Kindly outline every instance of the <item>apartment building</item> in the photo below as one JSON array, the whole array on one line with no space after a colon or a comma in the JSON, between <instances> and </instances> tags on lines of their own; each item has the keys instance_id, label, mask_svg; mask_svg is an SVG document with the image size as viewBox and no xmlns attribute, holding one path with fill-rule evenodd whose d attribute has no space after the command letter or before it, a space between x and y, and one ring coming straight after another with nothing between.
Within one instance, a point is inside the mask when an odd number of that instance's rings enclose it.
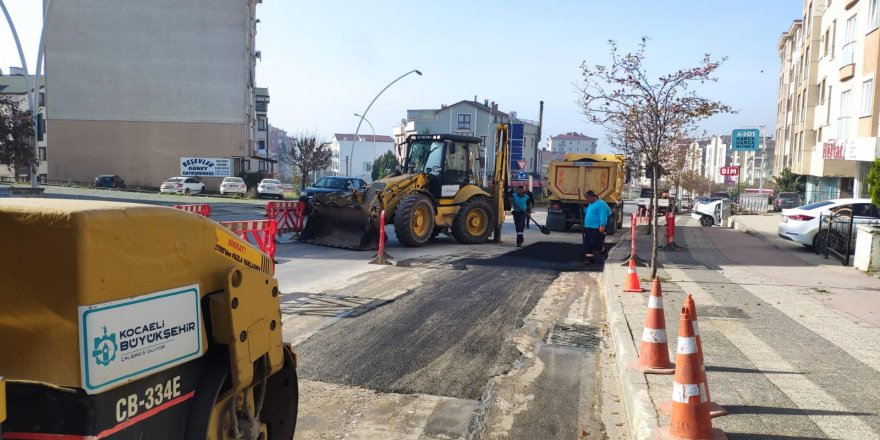
<instances>
[{"instance_id":1,"label":"apartment building","mask_svg":"<svg viewBox=\"0 0 880 440\"><path fill-rule=\"evenodd\" d=\"M787 166L795 173L806 176L807 201L838 197L861 196L867 194L866 178L873 161L877 156L878 138L878 90L874 86L880 52L880 0L806 0L800 26L795 25L781 37L779 46L783 69L780 73L780 94L777 121L777 135L782 147L777 155L783 162L774 166L778 171ZM793 108L782 110L782 103L790 102Z\"/></svg>"},{"instance_id":2,"label":"apartment building","mask_svg":"<svg viewBox=\"0 0 880 440\"><path fill-rule=\"evenodd\" d=\"M569 153L595 154L597 150L597 139L580 133L572 132L554 136L548 139L550 151L564 154Z\"/></svg>"},{"instance_id":3,"label":"apartment building","mask_svg":"<svg viewBox=\"0 0 880 440\"><path fill-rule=\"evenodd\" d=\"M49 180L91 181L97 174L119 174L131 185L158 186L165 178L186 173L186 160L192 158L211 159L210 163L223 164L212 170L192 170L186 174L200 176L210 189L217 188L223 176L247 171L255 160L257 170L270 166L257 155L258 127L258 94L254 83L256 60L260 55L255 49L256 6L261 0L214 0L208 8L204 2L118 0L111 2L96 0L83 0L75 2L53 2L51 22L45 34L47 112L54 136L48 169Z\"/></svg>"},{"instance_id":4,"label":"apartment building","mask_svg":"<svg viewBox=\"0 0 880 440\"><path fill-rule=\"evenodd\" d=\"M488 100L479 103L476 98L472 101L465 100L449 105L441 105L440 109L407 110L407 117L400 126L394 128L394 133L398 142L403 142L408 135L424 133L445 134L457 134L477 137L481 139L480 161L483 165L481 173L491 175L494 169L495 133L497 125L503 123L510 123L511 169L513 179L526 179L530 173L535 179L541 172L536 156L540 140L539 122L522 118L514 111L507 113L500 111L497 104Z\"/></svg>"},{"instance_id":5,"label":"apartment building","mask_svg":"<svg viewBox=\"0 0 880 440\"><path fill-rule=\"evenodd\" d=\"M37 127L36 131L38 164L37 169L37 181L45 182L48 177L48 137L46 126L45 88L43 79L41 77L39 92L34 96L37 115ZM29 90L33 91L34 76L25 76L19 68L12 68L7 76L0 72L0 96L8 97L18 104L18 108L26 112L29 108L27 97ZM8 167L0 164L0 181L10 182L15 181L31 181L31 170L28 165Z\"/></svg>"},{"instance_id":6,"label":"apartment building","mask_svg":"<svg viewBox=\"0 0 880 440\"><path fill-rule=\"evenodd\" d=\"M364 135L344 134L336 133L330 143L330 148L333 153L332 165L330 170L333 175L346 175L349 169L351 177L358 177L368 182L371 180L372 167L375 159L391 151L396 151L396 143L394 138L386 135Z\"/></svg>"}]
</instances>

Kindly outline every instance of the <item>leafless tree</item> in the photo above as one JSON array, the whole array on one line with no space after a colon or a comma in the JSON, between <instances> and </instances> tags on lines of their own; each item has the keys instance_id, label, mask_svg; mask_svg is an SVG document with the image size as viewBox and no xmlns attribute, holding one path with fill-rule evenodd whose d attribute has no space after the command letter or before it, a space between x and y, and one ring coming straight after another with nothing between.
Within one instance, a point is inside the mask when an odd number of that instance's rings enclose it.
<instances>
[{"instance_id":1,"label":"leafless tree","mask_svg":"<svg viewBox=\"0 0 880 440\"><path fill-rule=\"evenodd\" d=\"M696 67L681 69L653 80L648 76L645 61L647 38L643 37L636 52L621 54L615 41L609 41L611 60L609 65L590 65L586 61L582 63L582 81L578 86L581 95L579 102L580 109L590 122L602 126L607 132L611 146L626 156L631 163L643 164L651 169L652 206L656 207L658 202L657 185L659 169L670 169L676 165L669 162L675 155L669 153L679 148L681 144L694 137L698 121L720 113L733 112L729 106L700 96L689 87L695 84L718 81L713 74L726 59L714 60L707 53ZM658 242L656 221L652 224L652 254L651 259L652 277L656 276Z\"/></svg>"},{"instance_id":2,"label":"leafless tree","mask_svg":"<svg viewBox=\"0 0 880 440\"><path fill-rule=\"evenodd\" d=\"M288 151L283 154L279 154L279 160L291 165L300 178L300 190L304 190L307 184L309 173L327 168L332 164L332 152L329 147L329 144L325 144L319 141L316 133L301 132L292 138L292 143Z\"/></svg>"}]
</instances>

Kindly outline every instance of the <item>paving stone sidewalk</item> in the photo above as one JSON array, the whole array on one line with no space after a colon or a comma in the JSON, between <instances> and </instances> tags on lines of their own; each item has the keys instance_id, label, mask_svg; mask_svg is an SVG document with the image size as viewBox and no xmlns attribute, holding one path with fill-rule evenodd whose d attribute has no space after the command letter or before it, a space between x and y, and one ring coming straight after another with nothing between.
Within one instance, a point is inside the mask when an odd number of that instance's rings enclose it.
<instances>
[{"instance_id":1,"label":"paving stone sidewalk","mask_svg":"<svg viewBox=\"0 0 880 440\"><path fill-rule=\"evenodd\" d=\"M836 290L850 290L843 286L857 282L864 295L880 296L880 281L856 272L844 277L841 268L813 266L758 237L731 229L703 228L687 216L678 216L676 242L685 249L660 252L659 259L671 360L674 360L679 317L685 294L692 293L696 302L712 399L731 413L713 420L713 426L724 430L730 439L880 439L880 353L880 328L872 318L880 314L876 301L867 301L860 313L850 313L827 298ZM627 362L636 358L646 313L647 293L622 293L627 267L620 264L630 253L629 239L610 252L604 272L605 295L630 430L634 439L654 438L656 427L668 425L668 417L656 410L660 402L671 398L673 375L645 375L625 368ZM639 227L637 252L642 259L650 257L650 237ZM649 289L650 268L638 268L643 287ZM847 302L854 299L841 295Z\"/></svg>"}]
</instances>

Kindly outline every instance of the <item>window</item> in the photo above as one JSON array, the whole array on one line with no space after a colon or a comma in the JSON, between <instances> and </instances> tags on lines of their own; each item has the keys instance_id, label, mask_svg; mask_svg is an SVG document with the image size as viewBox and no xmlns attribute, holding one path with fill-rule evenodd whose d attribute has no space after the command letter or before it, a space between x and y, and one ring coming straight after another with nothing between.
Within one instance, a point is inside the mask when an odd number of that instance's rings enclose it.
<instances>
[{"instance_id":1,"label":"window","mask_svg":"<svg viewBox=\"0 0 880 440\"><path fill-rule=\"evenodd\" d=\"M831 37L832 41L831 42L831 58L833 59L835 55L836 51L836 18L832 23Z\"/></svg>"},{"instance_id":2,"label":"window","mask_svg":"<svg viewBox=\"0 0 880 440\"><path fill-rule=\"evenodd\" d=\"M862 88L862 98L861 116L869 116L872 114L873 106L873 95L874 93L873 78L863 81Z\"/></svg>"},{"instance_id":3,"label":"window","mask_svg":"<svg viewBox=\"0 0 880 440\"><path fill-rule=\"evenodd\" d=\"M266 131L267 129L267 120L268 119L260 117L262 118L258 118L258 129L261 131Z\"/></svg>"},{"instance_id":4,"label":"window","mask_svg":"<svg viewBox=\"0 0 880 440\"><path fill-rule=\"evenodd\" d=\"M244 167L245 171L250 171L251 167L250 166L250 160L245 160L247 159L243 160Z\"/></svg>"},{"instance_id":5,"label":"window","mask_svg":"<svg viewBox=\"0 0 880 440\"><path fill-rule=\"evenodd\" d=\"M40 92L39 95L38 102L38 106L42 107L45 106L45 92Z\"/></svg>"},{"instance_id":6,"label":"window","mask_svg":"<svg viewBox=\"0 0 880 440\"><path fill-rule=\"evenodd\" d=\"M852 15L847 21L845 31L843 51L842 62L841 66L845 66L854 63L855 46L856 20L857 15Z\"/></svg>"},{"instance_id":7,"label":"window","mask_svg":"<svg viewBox=\"0 0 880 440\"><path fill-rule=\"evenodd\" d=\"M880 0L871 0L869 4L869 14L868 33L879 26L877 25L880 24L880 15L877 13L880 12Z\"/></svg>"},{"instance_id":8,"label":"window","mask_svg":"<svg viewBox=\"0 0 880 440\"><path fill-rule=\"evenodd\" d=\"M259 171L266 172L267 170L267 162L263 161L258 161Z\"/></svg>"},{"instance_id":9,"label":"window","mask_svg":"<svg viewBox=\"0 0 880 440\"><path fill-rule=\"evenodd\" d=\"M850 99L851 91L846 89L841 95L840 107L838 121L838 127L837 140L848 138L849 129Z\"/></svg>"},{"instance_id":10,"label":"window","mask_svg":"<svg viewBox=\"0 0 880 440\"><path fill-rule=\"evenodd\" d=\"M41 161L46 161L47 159L47 148L45 147L39 147L38 150L38 160Z\"/></svg>"},{"instance_id":11,"label":"window","mask_svg":"<svg viewBox=\"0 0 880 440\"><path fill-rule=\"evenodd\" d=\"M824 105L825 99L825 87L826 81L827 80L823 79L819 86L820 100L819 105Z\"/></svg>"},{"instance_id":12,"label":"window","mask_svg":"<svg viewBox=\"0 0 880 440\"><path fill-rule=\"evenodd\" d=\"M265 150L266 147L265 142L266 141L261 140L259 141L258 142L258 146L257 144L258 150Z\"/></svg>"},{"instance_id":13,"label":"window","mask_svg":"<svg viewBox=\"0 0 880 440\"><path fill-rule=\"evenodd\" d=\"M44 139L45 127L45 120L42 113L37 113L37 137L38 141L43 141Z\"/></svg>"},{"instance_id":14,"label":"window","mask_svg":"<svg viewBox=\"0 0 880 440\"><path fill-rule=\"evenodd\" d=\"M826 115L826 119L825 124L828 125L830 124L831 105L832 97L832 93L833 87L830 85L828 85L828 90L827 94L828 98L828 102Z\"/></svg>"},{"instance_id":15,"label":"window","mask_svg":"<svg viewBox=\"0 0 880 440\"><path fill-rule=\"evenodd\" d=\"M461 130L462 129L470 129L471 127L471 115L469 114L458 114L458 124L457 128Z\"/></svg>"}]
</instances>

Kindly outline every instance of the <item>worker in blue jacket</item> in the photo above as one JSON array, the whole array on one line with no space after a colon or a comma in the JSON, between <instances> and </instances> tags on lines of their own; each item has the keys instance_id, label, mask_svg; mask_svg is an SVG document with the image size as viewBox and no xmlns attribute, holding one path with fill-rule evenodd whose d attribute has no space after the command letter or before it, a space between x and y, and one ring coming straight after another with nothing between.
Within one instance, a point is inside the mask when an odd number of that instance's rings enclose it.
<instances>
[{"instance_id":1,"label":"worker in blue jacket","mask_svg":"<svg viewBox=\"0 0 880 440\"><path fill-rule=\"evenodd\" d=\"M531 192L525 190L523 186L518 186L515 191L510 197L510 204L517 236L516 243L516 247L521 247L524 240L524 229L528 221L528 216L530 216L534 205L534 201Z\"/></svg>"},{"instance_id":2,"label":"worker in blue jacket","mask_svg":"<svg viewBox=\"0 0 880 440\"><path fill-rule=\"evenodd\" d=\"M588 190L585 195L588 204L584 209L583 248L583 253L588 264L592 265L596 264L596 254L603 251L605 231L608 219L612 212L610 208L606 202L598 197L593 190Z\"/></svg>"}]
</instances>

